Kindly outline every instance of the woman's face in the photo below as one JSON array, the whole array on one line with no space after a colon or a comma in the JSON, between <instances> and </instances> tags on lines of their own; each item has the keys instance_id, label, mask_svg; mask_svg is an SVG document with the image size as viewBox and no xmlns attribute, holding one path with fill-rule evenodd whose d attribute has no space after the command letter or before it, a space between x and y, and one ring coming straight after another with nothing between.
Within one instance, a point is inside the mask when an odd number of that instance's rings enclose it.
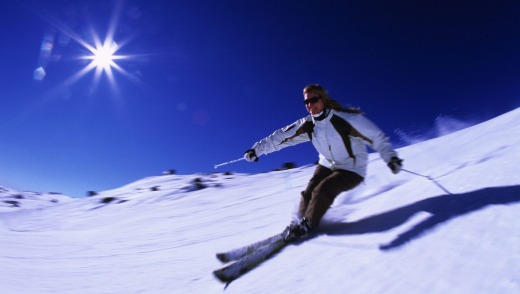
<instances>
[{"instance_id":1,"label":"woman's face","mask_svg":"<svg viewBox=\"0 0 520 294\"><path fill-rule=\"evenodd\" d=\"M308 93L304 93L304 101L307 111L312 115L318 114L323 111L324 107L324 105L323 101L319 95L315 93L311 92L306 92Z\"/></svg>"}]
</instances>

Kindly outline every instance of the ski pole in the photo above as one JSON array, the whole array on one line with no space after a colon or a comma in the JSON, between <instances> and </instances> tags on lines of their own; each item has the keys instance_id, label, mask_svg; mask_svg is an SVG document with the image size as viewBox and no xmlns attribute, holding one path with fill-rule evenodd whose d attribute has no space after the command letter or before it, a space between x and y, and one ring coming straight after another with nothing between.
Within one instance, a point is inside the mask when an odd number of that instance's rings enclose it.
<instances>
[{"instance_id":1,"label":"ski pole","mask_svg":"<svg viewBox=\"0 0 520 294\"><path fill-rule=\"evenodd\" d=\"M221 166L237 162L244 160L246 158L241 157L243 158L239 158L235 160L233 160L226 162L218 164L215 164L214 167L216 169L220 166Z\"/></svg>"},{"instance_id":2,"label":"ski pole","mask_svg":"<svg viewBox=\"0 0 520 294\"><path fill-rule=\"evenodd\" d=\"M431 181L448 194L453 195L453 193L452 193L445 188L439 183L434 179L432 177L420 174L403 168L401 170L405 172L407 172L414 175L426 178Z\"/></svg>"}]
</instances>

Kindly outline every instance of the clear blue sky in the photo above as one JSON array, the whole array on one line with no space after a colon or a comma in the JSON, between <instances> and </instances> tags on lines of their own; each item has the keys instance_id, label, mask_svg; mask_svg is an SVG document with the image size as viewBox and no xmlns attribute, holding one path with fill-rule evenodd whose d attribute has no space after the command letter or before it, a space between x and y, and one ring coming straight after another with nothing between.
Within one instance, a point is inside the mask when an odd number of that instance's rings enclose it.
<instances>
[{"instance_id":1,"label":"clear blue sky","mask_svg":"<svg viewBox=\"0 0 520 294\"><path fill-rule=\"evenodd\" d=\"M0 77L0 184L22 190L61 192L73 196L84 196L86 191L112 189L144 177L158 175L170 168L181 174L215 171L212 165L241 157L253 143L306 114L301 89L309 83L321 83L332 96L346 105L358 106L399 145L396 130L412 133L427 131L439 115L449 115L462 120L483 121L520 106L520 4L517 0L433 1L274 1L210 0L162 1L69 1L5 0L1 2L0 31L2 37ZM263 157L256 163L241 162L218 169L218 171L259 172L273 170L288 161L301 165L316 161L317 155L309 143ZM90 61L80 58L91 55L84 44L93 45L94 33L103 41L112 27L114 40L119 46L116 54L128 58L115 60L122 71L114 70L110 80L105 72L96 78L95 70L80 74ZM41 66L46 75L34 75Z\"/></svg>"}]
</instances>

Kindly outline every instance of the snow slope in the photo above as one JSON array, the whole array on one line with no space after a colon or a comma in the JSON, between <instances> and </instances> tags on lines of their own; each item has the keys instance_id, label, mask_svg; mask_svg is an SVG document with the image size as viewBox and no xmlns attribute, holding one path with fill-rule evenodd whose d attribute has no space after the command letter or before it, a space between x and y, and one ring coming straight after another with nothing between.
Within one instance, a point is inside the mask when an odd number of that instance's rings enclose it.
<instances>
[{"instance_id":1,"label":"snow slope","mask_svg":"<svg viewBox=\"0 0 520 294\"><path fill-rule=\"evenodd\" d=\"M393 176L377 155L373 154L365 184L339 196L325 217L318 236L308 241L289 246L256 269L230 284L225 293L520 293L520 179L517 174L520 157L520 108L492 120L442 137L399 149L407 171ZM210 273L221 265L214 256L216 252L253 242L281 231L289 222L299 200L299 194L312 174L314 165L290 170L251 175L221 173L189 175L166 175L146 178L118 189L103 192L96 196L83 199L54 199L58 195L21 193L4 188L0 192L0 199L4 204L0 213L0 293L223 293L223 286ZM5 203L18 195L18 206ZM290 158L290 149L282 151Z\"/></svg>"}]
</instances>

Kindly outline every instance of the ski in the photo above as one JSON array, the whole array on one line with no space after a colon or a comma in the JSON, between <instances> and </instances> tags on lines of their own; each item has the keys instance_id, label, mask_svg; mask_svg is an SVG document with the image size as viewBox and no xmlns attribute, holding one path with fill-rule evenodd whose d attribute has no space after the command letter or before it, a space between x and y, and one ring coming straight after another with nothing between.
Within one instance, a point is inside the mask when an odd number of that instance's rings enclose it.
<instances>
[{"instance_id":1,"label":"ski","mask_svg":"<svg viewBox=\"0 0 520 294\"><path fill-rule=\"evenodd\" d=\"M229 251L216 254L217 259L223 262L227 262L234 261L238 260L254 252L258 249L262 247L273 243L282 238L280 234L276 234L276 235L254 243L238 248Z\"/></svg>"},{"instance_id":2,"label":"ski","mask_svg":"<svg viewBox=\"0 0 520 294\"><path fill-rule=\"evenodd\" d=\"M259 247L252 247L251 252L250 252L234 262L219 269L214 271L213 274L221 281L228 284L257 266L287 245L281 236L282 235L277 235L260 242L266 242L267 240L271 240L271 242ZM259 243L255 243L249 246L254 245ZM247 245L245 248L250 248Z\"/></svg>"}]
</instances>

